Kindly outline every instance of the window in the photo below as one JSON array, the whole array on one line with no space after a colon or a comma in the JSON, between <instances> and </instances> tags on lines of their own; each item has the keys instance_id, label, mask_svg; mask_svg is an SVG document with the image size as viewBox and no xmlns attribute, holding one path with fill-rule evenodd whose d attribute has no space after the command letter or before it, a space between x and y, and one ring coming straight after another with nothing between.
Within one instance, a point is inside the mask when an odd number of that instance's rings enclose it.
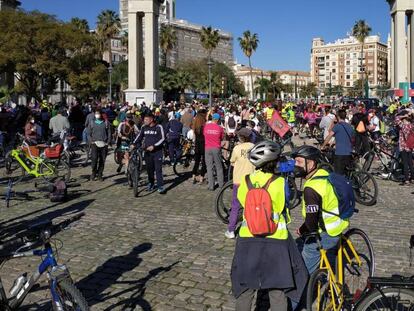
<instances>
[{"instance_id":1,"label":"window","mask_svg":"<svg viewBox=\"0 0 414 311\"><path fill-rule=\"evenodd\" d=\"M332 73L336 73L336 69L332 69Z\"/></svg>"},{"instance_id":2,"label":"window","mask_svg":"<svg viewBox=\"0 0 414 311\"><path fill-rule=\"evenodd\" d=\"M346 65L350 65L350 61L346 61Z\"/></svg>"},{"instance_id":3,"label":"window","mask_svg":"<svg viewBox=\"0 0 414 311\"><path fill-rule=\"evenodd\" d=\"M346 82L346 86L349 86L347 87L351 86L350 82Z\"/></svg>"},{"instance_id":4,"label":"window","mask_svg":"<svg viewBox=\"0 0 414 311\"><path fill-rule=\"evenodd\" d=\"M326 60L329 60L329 56L330 55L326 56Z\"/></svg>"},{"instance_id":5,"label":"window","mask_svg":"<svg viewBox=\"0 0 414 311\"><path fill-rule=\"evenodd\" d=\"M346 75L346 79L348 80L352 77L350 75Z\"/></svg>"},{"instance_id":6,"label":"window","mask_svg":"<svg viewBox=\"0 0 414 311\"><path fill-rule=\"evenodd\" d=\"M336 62L332 62L332 66L336 66Z\"/></svg>"},{"instance_id":7,"label":"window","mask_svg":"<svg viewBox=\"0 0 414 311\"><path fill-rule=\"evenodd\" d=\"M329 66L331 64L328 62L326 62L326 66ZM328 58L327 57L327 59L328 59Z\"/></svg>"}]
</instances>

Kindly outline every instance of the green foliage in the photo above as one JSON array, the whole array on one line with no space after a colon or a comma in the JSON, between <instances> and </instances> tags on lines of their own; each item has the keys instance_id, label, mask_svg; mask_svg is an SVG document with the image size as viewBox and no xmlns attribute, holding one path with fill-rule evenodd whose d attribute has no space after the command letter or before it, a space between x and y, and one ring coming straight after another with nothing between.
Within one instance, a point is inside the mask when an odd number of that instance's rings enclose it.
<instances>
[{"instance_id":1,"label":"green foliage","mask_svg":"<svg viewBox=\"0 0 414 311\"><path fill-rule=\"evenodd\" d=\"M259 42L258 35L255 33L253 34L248 30L243 33L243 36L238 38L239 44L244 54L248 57L250 70L250 75L251 85L253 85L253 77L252 70L251 57L252 55L256 50L258 46ZM253 94L250 95L253 97Z\"/></svg>"},{"instance_id":2,"label":"green foliage","mask_svg":"<svg viewBox=\"0 0 414 311\"><path fill-rule=\"evenodd\" d=\"M219 31L210 26L208 27L202 27L201 34L200 36L201 44L205 50L206 50L210 58L212 53L214 49L216 49L220 40L220 38Z\"/></svg>"},{"instance_id":3,"label":"green foliage","mask_svg":"<svg viewBox=\"0 0 414 311\"><path fill-rule=\"evenodd\" d=\"M73 19L68 23L59 22L52 16L38 12L2 11L0 15L0 73L5 72L15 73L18 80L15 90L17 93L26 94L29 98L33 97L39 100L41 91L45 96L51 94L58 80L69 82L75 94L83 98L101 95L103 91L103 85L107 80L107 71L99 56L99 45L95 36L87 32L87 22L77 19ZM87 91L91 94L86 95Z\"/></svg>"},{"instance_id":4,"label":"green foliage","mask_svg":"<svg viewBox=\"0 0 414 311\"><path fill-rule=\"evenodd\" d=\"M317 94L318 92L317 87L315 83L308 83L307 85L302 87L301 92L301 96L304 97L309 97L316 98L318 94Z\"/></svg>"},{"instance_id":5,"label":"green foliage","mask_svg":"<svg viewBox=\"0 0 414 311\"><path fill-rule=\"evenodd\" d=\"M121 26L119 15L115 12L111 10L104 10L98 15L97 28L97 35L101 44L101 52L109 51L109 63L111 67L112 65L111 39L115 36L119 34Z\"/></svg>"},{"instance_id":6,"label":"green foliage","mask_svg":"<svg viewBox=\"0 0 414 311\"><path fill-rule=\"evenodd\" d=\"M161 27L159 39L160 41L160 47L163 53L164 61L164 66L167 67L168 53L172 50L173 50L177 43L177 37L176 33L174 29L171 25L162 25Z\"/></svg>"}]
</instances>

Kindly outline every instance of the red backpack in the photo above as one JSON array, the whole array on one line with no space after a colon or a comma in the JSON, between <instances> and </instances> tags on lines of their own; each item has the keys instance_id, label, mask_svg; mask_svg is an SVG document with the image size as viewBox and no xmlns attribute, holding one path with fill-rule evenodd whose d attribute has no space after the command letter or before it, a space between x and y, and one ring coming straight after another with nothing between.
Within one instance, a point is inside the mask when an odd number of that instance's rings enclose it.
<instances>
[{"instance_id":1,"label":"red backpack","mask_svg":"<svg viewBox=\"0 0 414 311\"><path fill-rule=\"evenodd\" d=\"M251 182L249 175L246 175L245 178L248 189L245 205L244 216L246 220L248 228L252 235L257 236L266 236L274 234L276 232L278 225L274 222L273 217L272 201L268 189L271 183L278 177L274 175L266 182L265 187L255 188Z\"/></svg>"}]
</instances>

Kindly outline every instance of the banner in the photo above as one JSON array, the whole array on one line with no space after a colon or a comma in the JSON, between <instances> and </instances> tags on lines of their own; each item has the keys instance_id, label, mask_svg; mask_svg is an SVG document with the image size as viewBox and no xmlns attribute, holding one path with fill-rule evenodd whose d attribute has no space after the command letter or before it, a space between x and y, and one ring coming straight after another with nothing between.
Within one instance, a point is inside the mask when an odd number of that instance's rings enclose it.
<instances>
[{"instance_id":1,"label":"banner","mask_svg":"<svg viewBox=\"0 0 414 311\"><path fill-rule=\"evenodd\" d=\"M281 117L277 111L276 110L273 114L272 118L267 121L268 124L272 129L275 132L281 137L283 138L283 137L290 129L290 128L287 122Z\"/></svg>"}]
</instances>

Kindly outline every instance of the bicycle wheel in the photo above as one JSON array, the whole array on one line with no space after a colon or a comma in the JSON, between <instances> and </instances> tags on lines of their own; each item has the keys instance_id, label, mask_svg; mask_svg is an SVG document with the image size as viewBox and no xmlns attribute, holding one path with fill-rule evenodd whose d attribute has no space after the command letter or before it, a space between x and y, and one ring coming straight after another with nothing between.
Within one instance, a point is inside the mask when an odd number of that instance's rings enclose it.
<instances>
[{"instance_id":1,"label":"bicycle wheel","mask_svg":"<svg viewBox=\"0 0 414 311\"><path fill-rule=\"evenodd\" d=\"M139 191L139 185L140 171L138 165L134 165L132 173L132 181L134 197L138 197Z\"/></svg>"},{"instance_id":2,"label":"bicycle wheel","mask_svg":"<svg viewBox=\"0 0 414 311\"><path fill-rule=\"evenodd\" d=\"M376 181L373 176L369 173L364 171L356 171L351 174L351 180L354 191L356 201L361 204L366 206L370 206L375 205L377 200L378 194L378 186Z\"/></svg>"},{"instance_id":3,"label":"bicycle wheel","mask_svg":"<svg viewBox=\"0 0 414 311\"><path fill-rule=\"evenodd\" d=\"M365 232L356 228L354 228L347 231L342 237L343 249L344 252L343 257L343 262L344 284L346 284L347 294L352 298L356 297L362 293L366 287L368 277L373 277L375 270L375 260L373 248L370 240ZM350 245L347 241L351 241Z\"/></svg>"},{"instance_id":4,"label":"bicycle wheel","mask_svg":"<svg viewBox=\"0 0 414 311\"><path fill-rule=\"evenodd\" d=\"M306 311L317 310L330 310L334 308L332 304L334 301L337 307L338 305L338 297L335 291L332 292L329 285L329 280L328 271L319 269L312 274L308 283L307 294L307 298L306 302L307 306ZM332 296L335 299L332 302Z\"/></svg>"},{"instance_id":5,"label":"bicycle wheel","mask_svg":"<svg viewBox=\"0 0 414 311\"><path fill-rule=\"evenodd\" d=\"M6 154L4 162L4 167L2 171L2 176L0 176L6 180L6 181L11 180L12 184L16 184L20 182L28 180L30 177L25 170L15 158L11 156L11 151Z\"/></svg>"},{"instance_id":6,"label":"bicycle wheel","mask_svg":"<svg viewBox=\"0 0 414 311\"><path fill-rule=\"evenodd\" d=\"M71 175L71 170L68 163L67 162L60 159L56 160L45 159L40 165L39 168L39 173L42 174L42 178L47 182L53 182L58 179L62 179L66 181L67 182L69 182Z\"/></svg>"},{"instance_id":7,"label":"bicycle wheel","mask_svg":"<svg viewBox=\"0 0 414 311\"><path fill-rule=\"evenodd\" d=\"M53 301L53 310L65 310L69 311L71 310L82 311L86 311L90 310L87 302L80 291L76 287L72 282L66 279L63 279L57 282L56 291L59 301Z\"/></svg>"},{"instance_id":8,"label":"bicycle wheel","mask_svg":"<svg viewBox=\"0 0 414 311\"><path fill-rule=\"evenodd\" d=\"M414 311L414 291L409 289L401 288L384 288L380 290L375 290L362 300L356 308L357 311L378 310L401 310Z\"/></svg>"},{"instance_id":9,"label":"bicycle wheel","mask_svg":"<svg viewBox=\"0 0 414 311\"><path fill-rule=\"evenodd\" d=\"M217 194L215 200L215 212L217 216L224 224L228 224L229 223L229 219L231 208L233 189L233 183L231 180L224 184L224 185Z\"/></svg>"},{"instance_id":10,"label":"bicycle wheel","mask_svg":"<svg viewBox=\"0 0 414 311\"><path fill-rule=\"evenodd\" d=\"M173 166L173 170L175 174L179 177L183 177L191 174L192 171L193 155L187 154L187 155L180 157Z\"/></svg>"}]
</instances>

